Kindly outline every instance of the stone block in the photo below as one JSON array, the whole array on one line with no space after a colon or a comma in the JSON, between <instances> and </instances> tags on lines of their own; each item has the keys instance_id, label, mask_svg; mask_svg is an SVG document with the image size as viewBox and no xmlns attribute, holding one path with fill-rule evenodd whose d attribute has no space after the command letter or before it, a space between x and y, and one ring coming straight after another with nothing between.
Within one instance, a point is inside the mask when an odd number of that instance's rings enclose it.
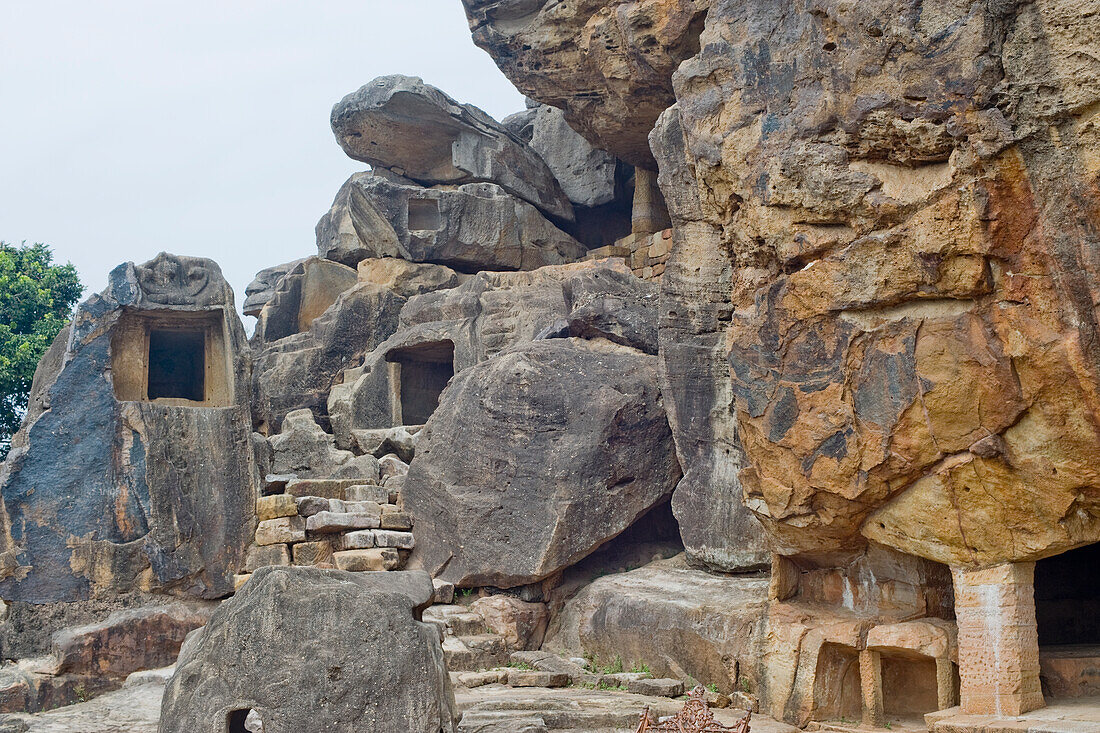
<instances>
[{"instance_id":1,"label":"stone block","mask_svg":"<svg viewBox=\"0 0 1100 733\"><path fill-rule=\"evenodd\" d=\"M331 499L313 496L296 497L297 510L298 514L303 517L309 517L323 511L332 511Z\"/></svg>"},{"instance_id":2,"label":"stone block","mask_svg":"<svg viewBox=\"0 0 1100 733\"><path fill-rule=\"evenodd\" d=\"M334 557L338 569L351 572L366 571L386 571L396 569L401 561L397 550L390 548L376 548L370 549L350 550L335 552Z\"/></svg>"},{"instance_id":3,"label":"stone block","mask_svg":"<svg viewBox=\"0 0 1100 733\"><path fill-rule=\"evenodd\" d=\"M381 529L391 530L410 531L412 527L411 517L404 511L390 505L386 505L382 511L380 525Z\"/></svg>"},{"instance_id":4,"label":"stone block","mask_svg":"<svg viewBox=\"0 0 1100 733\"><path fill-rule=\"evenodd\" d=\"M350 531L338 538L339 549L348 550L367 549L375 547L375 539L374 530L367 530Z\"/></svg>"},{"instance_id":5,"label":"stone block","mask_svg":"<svg viewBox=\"0 0 1100 733\"><path fill-rule=\"evenodd\" d=\"M286 492L296 497L315 496L327 498L346 499L346 491L348 487L363 484L363 477L344 479L298 479L288 482L286 486Z\"/></svg>"},{"instance_id":6,"label":"stone block","mask_svg":"<svg viewBox=\"0 0 1100 733\"><path fill-rule=\"evenodd\" d=\"M261 521L256 528L255 543L262 546L267 545L284 544L305 541L306 520L300 517L284 517Z\"/></svg>"},{"instance_id":7,"label":"stone block","mask_svg":"<svg viewBox=\"0 0 1100 733\"><path fill-rule=\"evenodd\" d=\"M274 495L259 497L256 504L257 517L261 520L267 520L299 515L298 508L294 497L288 494L278 494Z\"/></svg>"},{"instance_id":8,"label":"stone block","mask_svg":"<svg viewBox=\"0 0 1100 733\"><path fill-rule=\"evenodd\" d=\"M685 693L682 681L668 678L658 679L640 679L627 682L627 688L629 692L643 695L665 697L676 697Z\"/></svg>"},{"instance_id":9,"label":"stone block","mask_svg":"<svg viewBox=\"0 0 1100 733\"><path fill-rule=\"evenodd\" d=\"M286 566L290 564L290 555L286 544L272 544L260 546L253 546L249 548L244 568L247 573L251 573L262 567L269 566Z\"/></svg>"},{"instance_id":10,"label":"stone block","mask_svg":"<svg viewBox=\"0 0 1100 733\"><path fill-rule=\"evenodd\" d=\"M433 579L433 603L438 604L450 604L454 602L455 589L454 584L440 579Z\"/></svg>"},{"instance_id":11,"label":"stone block","mask_svg":"<svg viewBox=\"0 0 1100 733\"><path fill-rule=\"evenodd\" d=\"M389 499L389 491L383 486L364 484L348 487L346 490L346 499L349 501L369 501L374 502L380 505L388 503Z\"/></svg>"},{"instance_id":12,"label":"stone block","mask_svg":"<svg viewBox=\"0 0 1100 733\"><path fill-rule=\"evenodd\" d=\"M377 529L373 531L375 547L389 547L398 549L411 550L414 546L414 535L410 532Z\"/></svg>"},{"instance_id":13,"label":"stone block","mask_svg":"<svg viewBox=\"0 0 1100 733\"><path fill-rule=\"evenodd\" d=\"M507 684L513 687L537 687L554 688L565 687L570 684L570 677L567 673L509 669L507 673Z\"/></svg>"},{"instance_id":14,"label":"stone block","mask_svg":"<svg viewBox=\"0 0 1100 733\"><path fill-rule=\"evenodd\" d=\"M331 564L333 560L333 546L329 541L322 540L318 541L309 541L295 544L292 548L293 564L299 566L313 566L325 563Z\"/></svg>"},{"instance_id":15,"label":"stone block","mask_svg":"<svg viewBox=\"0 0 1100 733\"><path fill-rule=\"evenodd\" d=\"M377 528L379 524L379 516L372 514L348 513L339 513L327 511L322 511L305 519L307 531L321 533L332 533L345 531Z\"/></svg>"},{"instance_id":16,"label":"stone block","mask_svg":"<svg viewBox=\"0 0 1100 733\"><path fill-rule=\"evenodd\" d=\"M504 670L489 670L485 671L460 673L458 676L458 680L461 685L468 688L475 688L490 684L503 684L507 682L508 675L508 671Z\"/></svg>"}]
</instances>

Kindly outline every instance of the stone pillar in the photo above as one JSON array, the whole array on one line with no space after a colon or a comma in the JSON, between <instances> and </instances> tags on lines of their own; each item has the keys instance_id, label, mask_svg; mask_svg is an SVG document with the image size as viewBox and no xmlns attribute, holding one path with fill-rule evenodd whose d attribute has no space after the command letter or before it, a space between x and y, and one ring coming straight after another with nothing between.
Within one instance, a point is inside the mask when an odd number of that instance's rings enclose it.
<instances>
[{"instance_id":1,"label":"stone pillar","mask_svg":"<svg viewBox=\"0 0 1100 733\"><path fill-rule=\"evenodd\" d=\"M859 652L859 666L862 696L862 722L864 726L882 728L885 721L883 698L881 664L881 654L877 651L865 649Z\"/></svg>"},{"instance_id":2,"label":"stone pillar","mask_svg":"<svg viewBox=\"0 0 1100 733\"><path fill-rule=\"evenodd\" d=\"M670 227L671 223L663 196L657 184L657 172L635 167L635 183L632 213L632 234L652 234Z\"/></svg>"},{"instance_id":3,"label":"stone pillar","mask_svg":"<svg viewBox=\"0 0 1100 733\"><path fill-rule=\"evenodd\" d=\"M955 687L955 679L954 666L949 658L936 658L937 697L938 710L944 710L957 705L957 693Z\"/></svg>"},{"instance_id":4,"label":"stone pillar","mask_svg":"<svg viewBox=\"0 0 1100 733\"><path fill-rule=\"evenodd\" d=\"M964 712L970 714L1016 716L1044 706L1039 679L1038 643L1034 599L1034 563L1012 563L979 570L952 568L958 631L958 650L961 687L961 704Z\"/></svg>"}]
</instances>

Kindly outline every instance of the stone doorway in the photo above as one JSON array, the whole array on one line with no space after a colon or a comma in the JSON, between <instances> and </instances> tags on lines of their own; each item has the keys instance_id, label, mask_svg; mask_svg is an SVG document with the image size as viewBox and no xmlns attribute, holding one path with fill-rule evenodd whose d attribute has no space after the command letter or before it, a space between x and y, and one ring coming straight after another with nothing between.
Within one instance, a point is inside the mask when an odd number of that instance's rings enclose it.
<instances>
[{"instance_id":1,"label":"stone doorway","mask_svg":"<svg viewBox=\"0 0 1100 733\"><path fill-rule=\"evenodd\" d=\"M149 331L148 396L150 400L165 398L201 401L205 400L205 361L206 355L205 334L204 330L154 328Z\"/></svg>"},{"instance_id":2,"label":"stone doorway","mask_svg":"<svg viewBox=\"0 0 1100 733\"><path fill-rule=\"evenodd\" d=\"M392 382L396 393L394 402L396 425L423 425L438 406L440 395L454 374L454 342L447 340L425 343L394 350L388 353L386 359L392 363L395 373Z\"/></svg>"},{"instance_id":3,"label":"stone doorway","mask_svg":"<svg viewBox=\"0 0 1100 733\"><path fill-rule=\"evenodd\" d=\"M820 721L835 721L857 723L861 720L863 709L859 653L856 649L838 644L826 643L821 646L818 656L814 685L814 711L810 718Z\"/></svg>"},{"instance_id":4,"label":"stone doorway","mask_svg":"<svg viewBox=\"0 0 1100 733\"><path fill-rule=\"evenodd\" d=\"M1100 696L1100 581L1100 542L1072 550L1037 562L1035 566L1034 594L1040 661L1040 679L1045 697L1061 698Z\"/></svg>"}]
</instances>

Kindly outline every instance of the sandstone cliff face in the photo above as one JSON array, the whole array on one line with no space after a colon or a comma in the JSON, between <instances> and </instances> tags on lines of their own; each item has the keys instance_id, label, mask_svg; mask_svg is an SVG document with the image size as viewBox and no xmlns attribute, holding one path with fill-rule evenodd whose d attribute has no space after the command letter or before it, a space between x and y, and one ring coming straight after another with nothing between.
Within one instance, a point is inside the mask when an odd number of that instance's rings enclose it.
<instances>
[{"instance_id":1,"label":"sandstone cliff face","mask_svg":"<svg viewBox=\"0 0 1100 733\"><path fill-rule=\"evenodd\" d=\"M751 534L751 522L736 507L739 492L780 554L818 556L857 549L868 539L937 561L973 566L1042 557L1100 538L1100 475L1092 458L1100 451L1100 330L1096 309L1100 260L1100 151L1097 2L1046 0L1037 3L944 1L916 3L715 0L705 8L687 3L466 3L475 37L520 88L538 100L563 107L576 128L628 160L641 163L634 128L653 124L652 106L675 99L649 138L675 227L675 246L662 284L661 358L670 418L686 475L673 502L690 552L720 568L750 560L726 537ZM596 29L613 27L619 41L594 50ZM612 60L625 47L652 73ZM688 37L705 9L705 25L697 40ZM619 98L631 119L612 113Z\"/></svg>"}]
</instances>

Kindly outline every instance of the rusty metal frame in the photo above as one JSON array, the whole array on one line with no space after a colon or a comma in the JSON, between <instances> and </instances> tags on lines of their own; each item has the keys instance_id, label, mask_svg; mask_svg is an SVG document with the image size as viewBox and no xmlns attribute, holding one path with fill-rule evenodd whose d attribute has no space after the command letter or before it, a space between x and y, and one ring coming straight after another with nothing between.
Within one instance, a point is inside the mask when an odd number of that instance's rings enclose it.
<instances>
[{"instance_id":1,"label":"rusty metal frame","mask_svg":"<svg viewBox=\"0 0 1100 733\"><path fill-rule=\"evenodd\" d=\"M732 726L726 726L716 721L705 700L706 689L699 685L692 690L682 710L672 718L660 723L653 716L648 706L644 709L639 724L634 733L750 733L751 712L747 710L743 717Z\"/></svg>"}]
</instances>

